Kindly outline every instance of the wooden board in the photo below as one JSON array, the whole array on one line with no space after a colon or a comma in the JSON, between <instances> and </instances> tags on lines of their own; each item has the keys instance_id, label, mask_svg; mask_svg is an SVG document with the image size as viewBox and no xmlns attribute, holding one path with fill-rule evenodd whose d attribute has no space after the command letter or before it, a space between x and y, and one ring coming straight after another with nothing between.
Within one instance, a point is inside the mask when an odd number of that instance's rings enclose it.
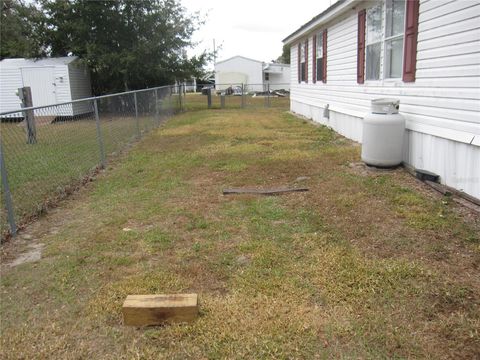
<instances>
[{"instance_id":1,"label":"wooden board","mask_svg":"<svg viewBox=\"0 0 480 360\"><path fill-rule=\"evenodd\" d=\"M197 294L159 294L157 295L128 295L124 302L122 310L124 319L124 325L137 326L160 325L165 323L184 322L191 322L198 316L198 298Z\"/></svg>"},{"instance_id":2,"label":"wooden board","mask_svg":"<svg viewBox=\"0 0 480 360\"><path fill-rule=\"evenodd\" d=\"M223 195L236 194L246 194L269 195L275 195L287 192L304 192L310 190L307 188L275 188L263 189L243 188L233 188L229 189L223 189Z\"/></svg>"},{"instance_id":3,"label":"wooden board","mask_svg":"<svg viewBox=\"0 0 480 360\"><path fill-rule=\"evenodd\" d=\"M429 180L427 180L424 182L435 190L446 196L448 196L452 195L450 191L440 184Z\"/></svg>"}]
</instances>

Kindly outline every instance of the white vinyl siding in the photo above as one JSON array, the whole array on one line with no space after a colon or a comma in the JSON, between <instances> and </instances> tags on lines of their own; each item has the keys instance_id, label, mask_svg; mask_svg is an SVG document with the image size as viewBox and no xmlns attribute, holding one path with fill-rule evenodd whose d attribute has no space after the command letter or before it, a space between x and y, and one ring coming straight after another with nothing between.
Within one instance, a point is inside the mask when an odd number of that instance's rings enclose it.
<instances>
[{"instance_id":1,"label":"white vinyl siding","mask_svg":"<svg viewBox=\"0 0 480 360\"><path fill-rule=\"evenodd\" d=\"M263 90L263 85L264 81L263 76L263 69L262 62L240 56L236 56L226 60L217 62L215 65L215 81L217 90L223 90L232 85L240 85L241 83L256 84L256 86L246 90Z\"/></svg>"},{"instance_id":2,"label":"white vinyl siding","mask_svg":"<svg viewBox=\"0 0 480 360\"><path fill-rule=\"evenodd\" d=\"M298 73L298 44L297 44L290 46L290 57L291 61L290 72L290 79L291 85L295 84L297 83L299 78Z\"/></svg>"},{"instance_id":3,"label":"white vinyl siding","mask_svg":"<svg viewBox=\"0 0 480 360\"><path fill-rule=\"evenodd\" d=\"M16 94L16 90L21 87L25 86L22 70L25 74L29 73L31 75L32 71L36 71L40 74L46 71L53 71L53 76L51 80L53 84L53 91L54 95L48 100L48 104L44 104L45 100L37 105L35 97L32 96L33 104L35 106L45 105L69 102L73 100L91 96L90 79L88 72L84 69L83 65L79 64L77 59L73 57L65 57L63 58L48 58L36 60L26 59L5 59L0 62L0 112L12 111L20 108L21 104L20 100ZM91 112L91 105L87 106L84 104L80 106L70 104L57 107L49 107L40 111L42 115L61 116L74 116L86 113ZM36 87L37 92L43 85L35 82L35 77L30 76L28 81L31 88ZM36 92L32 90L32 95ZM39 76L39 79L44 77Z\"/></svg>"},{"instance_id":4,"label":"white vinyl siding","mask_svg":"<svg viewBox=\"0 0 480 360\"><path fill-rule=\"evenodd\" d=\"M420 4L419 29L417 51L417 62L416 81L412 83L405 83L400 80L382 80L358 86L356 80L357 12L353 11L341 20L329 26L328 59L328 86L322 86L318 84L296 84L296 45L292 46L292 86L292 99L321 107L328 103L330 107L355 116L362 116L368 111L371 99L388 96L400 99L401 111L407 118L409 124L416 122L476 134L480 123L480 24L480 4L468 1L454 2L461 8L465 8L464 2L471 4L464 16L479 13L475 21L460 22L447 28L441 27L435 30L436 36L421 30L431 21L436 19L424 20L423 10L424 0ZM458 37L452 36L452 32L463 35ZM430 3L430 11L434 10ZM448 19L443 20L448 23Z\"/></svg>"},{"instance_id":5,"label":"white vinyl siding","mask_svg":"<svg viewBox=\"0 0 480 360\"><path fill-rule=\"evenodd\" d=\"M90 82L90 75L88 69L84 66L80 64L71 63L68 68L68 72L70 85L71 99L74 100L91 97L92 96ZM87 113L93 111L91 102L85 101L87 102L78 102L71 105L73 106L72 111L73 115L77 115Z\"/></svg>"},{"instance_id":6,"label":"white vinyl siding","mask_svg":"<svg viewBox=\"0 0 480 360\"><path fill-rule=\"evenodd\" d=\"M11 111L21 108L21 102L19 98L16 94L17 89L23 86L21 71L19 68L12 68L3 66L0 62L0 72L1 76L0 81L0 112L4 112Z\"/></svg>"},{"instance_id":7,"label":"white vinyl siding","mask_svg":"<svg viewBox=\"0 0 480 360\"><path fill-rule=\"evenodd\" d=\"M70 81L68 71L68 65L58 65L54 67L55 86L56 98L56 102L59 103L71 101Z\"/></svg>"},{"instance_id":8,"label":"white vinyl siding","mask_svg":"<svg viewBox=\"0 0 480 360\"><path fill-rule=\"evenodd\" d=\"M302 114L311 118L313 108L322 108L329 104L329 109L360 120L369 111L371 99L386 97L392 97L400 100L400 111L405 116L408 133L418 133L442 139L429 143L444 146L448 143L460 142L467 146L476 148L475 153L479 154L480 136L480 2L472 0L452 1L420 0L417 52L416 77L415 82L405 83L400 79L389 79L369 81L361 85L356 83L357 65L357 24L359 8L351 10L326 24L319 24L318 29L313 29L310 37L324 27L328 27L328 59L327 64L328 84L318 83L298 84L296 80L296 44L292 44L292 74L291 101ZM341 133L357 140L361 139L361 128L354 120L343 123ZM443 174L452 186L456 186L480 197L479 189L452 180L452 175ZM415 150L409 156L409 160L418 155L419 147L415 145ZM409 135L412 145L420 137ZM463 148L450 146L453 150ZM438 167L433 170L443 173ZM432 147L429 151L437 151ZM438 153L444 153L441 148Z\"/></svg>"}]
</instances>

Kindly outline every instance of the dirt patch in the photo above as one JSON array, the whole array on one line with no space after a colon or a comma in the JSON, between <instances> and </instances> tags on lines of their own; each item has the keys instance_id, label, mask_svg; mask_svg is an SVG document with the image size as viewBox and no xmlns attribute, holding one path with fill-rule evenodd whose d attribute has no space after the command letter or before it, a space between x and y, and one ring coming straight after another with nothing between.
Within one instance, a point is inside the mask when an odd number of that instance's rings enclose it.
<instances>
[{"instance_id":1,"label":"dirt patch","mask_svg":"<svg viewBox=\"0 0 480 360\"><path fill-rule=\"evenodd\" d=\"M28 250L25 252L21 254L15 259L11 262L7 264L9 267L13 267L26 263L39 261L41 259L42 255L42 251L44 247L44 244L38 243L40 244L32 244L28 246Z\"/></svg>"}]
</instances>

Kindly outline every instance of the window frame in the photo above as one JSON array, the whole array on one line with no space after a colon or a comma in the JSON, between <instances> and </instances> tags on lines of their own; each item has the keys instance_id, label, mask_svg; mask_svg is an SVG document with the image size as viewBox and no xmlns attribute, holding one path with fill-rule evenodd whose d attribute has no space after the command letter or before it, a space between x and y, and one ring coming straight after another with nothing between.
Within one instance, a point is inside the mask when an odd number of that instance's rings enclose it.
<instances>
[{"instance_id":1,"label":"window frame","mask_svg":"<svg viewBox=\"0 0 480 360\"><path fill-rule=\"evenodd\" d=\"M315 57L316 64L315 65L315 72L316 70L315 78L316 82L323 82L324 77L323 70L324 53L323 52L323 31L325 30L323 30L316 33L316 41L315 48L316 52ZM322 58L321 68L319 71L318 60ZM322 56L318 57L319 50L319 46L322 54ZM319 40L320 42L320 47L319 44ZM319 78L319 74L321 75Z\"/></svg>"},{"instance_id":2,"label":"window frame","mask_svg":"<svg viewBox=\"0 0 480 360\"><path fill-rule=\"evenodd\" d=\"M404 8L404 13L403 28L401 32L396 35L387 36L387 30L392 20L393 12L393 0L386 0L385 3L384 36L383 45L384 49L383 58L383 69L384 67L383 76L384 80L397 80L402 79L403 68L403 64L405 56L404 51L405 32L406 26L405 22L406 20L406 11L407 1L405 1ZM402 44L401 48L402 50L401 57L400 76L396 77L389 77L388 75L390 72L390 62L391 64L389 53L387 47L387 43L402 38ZM390 5L391 11L391 17L388 16L388 9Z\"/></svg>"},{"instance_id":3,"label":"window frame","mask_svg":"<svg viewBox=\"0 0 480 360\"><path fill-rule=\"evenodd\" d=\"M386 6L384 6L384 2L382 1L367 9L366 13L365 26L365 63L364 65L365 81L379 81L383 79L383 72L382 74L383 66L383 62L382 51L384 47L383 45L385 34L385 12ZM370 42L368 38L369 13L374 9L380 7L381 21L381 29L382 33L378 40ZM380 54L379 52L380 59L380 63L379 70L378 79L374 79L368 78L369 71L368 70L368 62L369 58L368 53L368 48L375 45L380 45Z\"/></svg>"},{"instance_id":4,"label":"window frame","mask_svg":"<svg viewBox=\"0 0 480 360\"><path fill-rule=\"evenodd\" d=\"M307 80L308 75L306 69L306 64L308 60L307 57L307 50L306 52L307 47L307 43L308 39L300 42L300 72L301 70L300 78L300 82L306 82Z\"/></svg>"},{"instance_id":5,"label":"window frame","mask_svg":"<svg viewBox=\"0 0 480 360\"><path fill-rule=\"evenodd\" d=\"M405 59L405 53L404 49L405 43L405 37L407 4L408 0L405 1L404 8L404 14L403 29L399 34L387 36L387 26L390 24L392 17L388 15L389 9L391 14L393 14L393 0L387 0L379 2L367 10L365 22L365 53L364 70L365 82L380 82L384 81L389 82L395 82L402 81L403 68ZM382 32L381 39L373 42L368 42L368 12L376 6L381 6L382 22L381 28ZM400 70L398 77L389 77L390 70L390 55L386 44L402 38L402 54ZM372 45L380 44L380 66L378 79L371 79L367 78L368 54L367 48Z\"/></svg>"}]
</instances>

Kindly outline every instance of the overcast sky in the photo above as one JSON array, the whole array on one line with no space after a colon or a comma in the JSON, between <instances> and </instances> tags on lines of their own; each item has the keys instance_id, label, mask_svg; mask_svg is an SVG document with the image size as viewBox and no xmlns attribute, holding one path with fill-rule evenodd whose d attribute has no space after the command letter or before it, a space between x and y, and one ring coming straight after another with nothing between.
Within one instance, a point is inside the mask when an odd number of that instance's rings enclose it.
<instances>
[{"instance_id":1,"label":"overcast sky","mask_svg":"<svg viewBox=\"0 0 480 360\"><path fill-rule=\"evenodd\" d=\"M194 36L194 40L200 43L189 54L199 54L205 49L212 50L214 37L217 45L223 46L218 55L217 61L237 55L241 55L263 61L270 61L281 55L283 39L302 25L334 3L337 0L297 0L291 1L273 0L180 0L190 13L198 11L204 16L206 15L206 22Z\"/></svg>"}]
</instances>

